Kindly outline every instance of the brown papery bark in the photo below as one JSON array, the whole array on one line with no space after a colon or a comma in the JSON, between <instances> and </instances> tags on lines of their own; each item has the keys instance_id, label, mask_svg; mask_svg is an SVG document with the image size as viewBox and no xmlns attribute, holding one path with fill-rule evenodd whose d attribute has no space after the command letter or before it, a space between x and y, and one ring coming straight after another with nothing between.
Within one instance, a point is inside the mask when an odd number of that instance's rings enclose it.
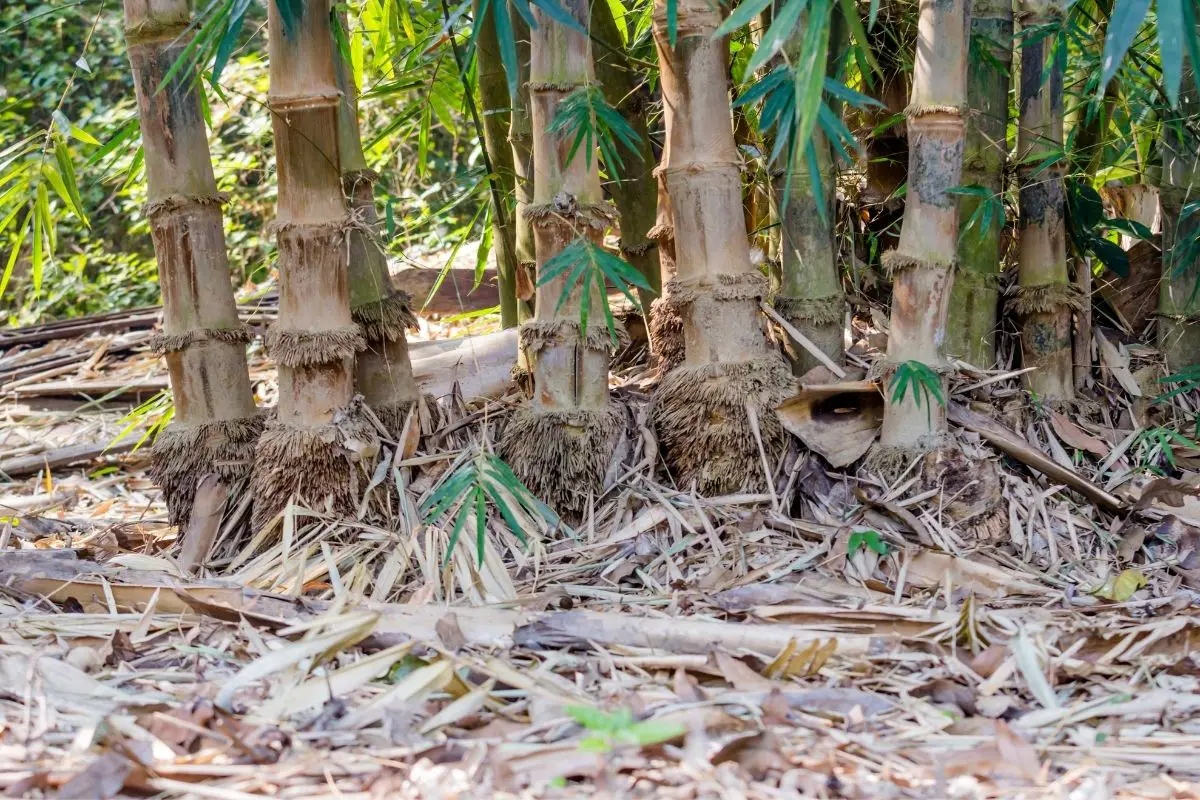
<instances>
[{"instance_id":1,"label":"brown papery bark","mask_svg":"<svg viewBox=\"0 0 1200 800\"><path fill-rule=\"evenodd\" d=\"M279 317L267 336L268 351L279 367L279 398L277 416L260 438L254 474L256 527L262 527L295 496L309 508L349 512L358 504L356 455L370 449L374 434L354 407L354 357L366 347L363 336L351 316L347 264L347 233L352 225L342 187L338 115L340 93L336 84L334 42L330 19L330 0L307 0L295 30L285 31L275 1L269 7L270 108L272 112L279 180L277 218L273 226L277 233L280 281Z\"/></svg>"},{"instance_id":2,"label":"brown papery bark","mask_svg":"<svg viewBox=\"0 0 1200 800\"><path fill-rule=\"evenodd\" d=\"M341 99L338 111L340 162L344 191L349 202L353 222L347 231L349 259L347 269L351 317L359 327L366 344L355 360L355 384L358 392L383 423L390 436L399 443L404 438L401 450L410 455L419 435L419 426L414 418L406 434L405 426L419 394L410 359L405 330L417 327L417 319L411 308L409 296L392 285L386 257L378 238L378 217L372 190L378 174L368 168L362 147L356 87L347 65L339 54L335 68Z\"/></svg>"},{"instance_id":3,"label":"brown papery bark","mask_svg":"<svg viewBox=\"0 0 1200 800\"><path fill-rule=\"evenodd\" d=\"M963 110L966 99L967 3L948 0L921 0L912 93L908 109L909 177L899 247L884 255L884 265L893 276L891 322L886 361L880 366L885 385L900 365L914 360L940 373L945 370L939 352L945 334L946 316L956 263L959 219L957 197L947 191L960 185L964 144ZM875 466L886 473L907 465L912 456L936 448L945 429L945 408L913 386L900 403L893 403L890 387L885 392L887 402L880 443L871 455Z\"/></svg>"},{"instance_id":4,"label":"brown papery bark","mask_svg":"<svg viewBox=\"0 0 1200 800\"><path fill-rule=\"evenodd\" d=\"M255 442L263 427L253 397L245 354L248 332L239 322L229 272L221 207L224 197L217 191L194 71L181 68L164 87L163 79L191 41L187 0L124 0L124 18L138 104L148 186L147 214L158 264L163 301L163 332L155 338L155 348L166 357L175 410L173 421L154 442L152 476L163 491L172 524L187 527L198 480L213 472L227 485L250 474Z\"/></svg>"},{"instance_id":5,"label":"brown papery bark","mask_svg":"<svg viewBox=\"0 0 1200 800\"><path fill-rule=\"evenodd\" d=\"M759 445L770 460L784 443L784 432L773 409L793 391L791 370L765 337L758 306L767 290L766 279L752 266L741 203L741 161L735 146L726 76L725 41L712 39L721 19L720 7L705 0L677 0L677 44L669 44L666 0L655 1L654 32L659 55L664 106L669 108L667 136L671 154L662 172L670 195L678 273L664 290L681 313L686 356L684 363L666 375L655 392L652 415L669 464L682 484L695 484L700 492L710 494L766 485Z\"/></svg>"},{"instance_id":6,"label":"brown papery bark","mask_svg":"<svg viewBox=\"0 0 1200 800\"><path fill-rule=\"evenodd\" d=\"M1029 40L1022 46L1019 102L1018 155L1019 198L1018 287L1010 305L1017 317L1020 328L1022 365L1037 368L1023 376L1026 387L1040 399L1061 402L1074 398L1072 331L1072 311L1082 308L1084 300L1070 280L1067 257L1065 221L1064 161L1045 167L1045 160L1063 149L1063 75L1052 56L1051 38ZM1019 19L1025 29L1044 24L1063 14L1053 1L1034 0L1023 4Z\"/></svg>"},{"instance_id":7,"label":"brown papery bark","mask_svg":"<svg viewBox=\"0 0 1200 800\"><path fill-rule=\"evenodd\" d=\"M605 471L623 421L622 413L609 402L608 377L611 346L602 306L606 298L592 287L587 329L580 328L582 293L578 283L560 306L568 275L564 275L537 288L535 319L521 327L522 348L531 367L533 390L531 402L516 413L506 427L499 451L531 491L571 518L579 518L602 488ZM564 97L594 80L591 47L588 37L552 20L540 10L533 11L537 25L531 32L530 94L535 185L533 203L523 210L532 226L539 269L577 239L584 238L599 246L617 213L603 201L596 153L578 151L568 164L569 143L547 131ZM589 24L588 0L562 0L562 6L586 29Z\"/></svg>"}]
</instances>

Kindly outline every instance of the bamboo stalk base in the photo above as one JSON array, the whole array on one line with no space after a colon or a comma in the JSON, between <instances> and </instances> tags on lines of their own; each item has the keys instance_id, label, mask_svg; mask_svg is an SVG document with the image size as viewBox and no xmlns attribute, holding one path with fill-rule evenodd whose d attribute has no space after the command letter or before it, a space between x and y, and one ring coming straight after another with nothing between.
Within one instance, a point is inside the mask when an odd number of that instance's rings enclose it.
<instances>
[{"instance_id":1,"label":"bamboo stalk base","mask_svg":"<svg viewBox=\"0 0 1200 800\"><path fill-rule=\"evenodd\" d=\"M341 420L327 425L300 428L273 420L263 431L256 450L251 484L255 499L252 524L255 531L263 530L286 506L294 494L299 502L311 510L353 515L360 501L358 455L346 447L352 442L362 444L377 441L373 427L357 409L349 409Z\"/></svg>"},{"instance_id":2,"label":"bamboo stalk base","mask_svg":"<svg viewBox=\"0 0 1200 800\"><path fill-rule=\"evenodd\" d=\"M195 493L199 480L207 474L214 473L227 484L247 476L254 464L255 446L265 426L265 416L257 415L253 417L184 426L178 423L170 425L157 436L152 449L151 479L162 489L168 509L169 521L184 530L190 520Z\"/></svg>"},{"instance_id":3,"label":"bamboo stalk base","mask_svg":"<svg viewBox=\"0 0 1200 800\"><path fill-rule=\"evenodd\" d=\"M518 410L508 422L498 449L501 456L530 491L572 522L579 521L586 512L591 497L600 495L611 456L624 426L624 414L620 408L613 406L600 410L583 410L548 411L525 406Z\"/></svg>"},{"instance_id":4,"label":"bamboo stalk base","mask_svg":"<svg viewBox=\"0 0 1200 800\"><path fill-rule=\"evenodd\" d=\"M651 417L665 451L667 461L681 485L696 484L697 491L706 495L718 495L742 490L757 491L767 486L759 448L759 439L770 461L786 443L786 434L775 412L776 407L793 394L796 388L790 367L782 358L772 356L748 362L678 367L664 377L654 394ZM749 410L754 409L757 419L758 437Z\"/></svg>"}]
</instances>

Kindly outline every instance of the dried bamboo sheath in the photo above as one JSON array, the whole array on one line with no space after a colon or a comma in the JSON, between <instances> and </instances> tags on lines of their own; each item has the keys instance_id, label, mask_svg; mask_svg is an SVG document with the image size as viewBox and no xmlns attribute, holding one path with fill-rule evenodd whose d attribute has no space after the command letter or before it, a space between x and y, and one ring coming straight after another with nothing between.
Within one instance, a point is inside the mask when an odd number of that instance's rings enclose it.
<instances>
[{"instance_id":1,"label":"dried bamboo sheath","mask_svg":"<svg viewBox=\"0 0 1200 800\"><path fill-rule=\"evenodd\" d=\"M534 392L531 402L515 414L506 427L500 449L518 476L535 493L569 516L579 516L602 487L605 470L623 419L621 412L610 404L608 386L610 347L601 304L607 301L601 292L591 291L588 331L579 328L582 293L577 285L562 304L560 300L567 287L565 275L536 288L536 320L521 327L522 349L531 368ZM534 201L522 211L531 226L539 269L581 236L598 245L617 215L603 200L596 155L580 152L567 163L568 146L547 131L561 102L568 94L594 80L589 38L555 22L539 10L534 11L537 27L531 31L530 98L533 138ZM563 0L563 6L586 29L589 23L587 0Z\"/></svg>"},{"instance_id":2,"label":"dried bamboo sheath","mask_svg":"<svg viewBox=\"0 0 1200 800\"><path fill-rule=\"evenodd\" d=\"M255 440L263 427L256 411L245 355L246 331L240 324L233 295L223 231L222 196L217 192L194 73L180 69L164 87L163 80L190 42L187 0L124 0L127 42L137 95L148 183L147 213L158 263L164 310L163 334L154 343L167 362L175 407L174 421L154 442L153 477L163 490L172 523L187 526L198 479L211 471L227 482L249 474Z\"/></svg>"},{"instance_id":3,"label":"dried bamboo sheath","mask_svg":"<svg viewBox=\"0 0 1200 800\"><path fill-rule=\"evenodd\" d=\"M656 391L652 414L669 463L683 483L695 482L701 493L717 493L764 484L758 441L772 457L785 438L773 409L792 392L791 371L765 337L758 309L767 284L751 263L741 204L741 164L734 141L727 86L724 43L712 37L721 20L719 7L704 0L679 0L677 7L677 39L674 47L669 43L666 0L655 3L655 29L668 122L669 158L661 169L670 196L677 274L663 289L681 315L685 355L684 363L666 375Z\"/></svg>"},{"instance_id":4,"label":"dried bamboo sheath","mask_svg":"<svg viewBox=\"0 0 1200 800\"><path fill-rule=\"evenodd\" d=\"M279 316L268 337L268 351L279 367L279 400L277 416L260 439L255 472L255 526L266 525L294 493L307 504L323 507L327 498L339 512L355 508L355 463L343 445L347 439L370 440L372 434L351 405L354 394L353 359L367 346L350 313L346 236L352 224L342 189L338 121L339 93L336 82L329 0L308 0L294 30L286 32L274 3L269 8L270 99L278 160L278 217L273 226L278 238L280 283Z\"/></svg>"}]
</instances>

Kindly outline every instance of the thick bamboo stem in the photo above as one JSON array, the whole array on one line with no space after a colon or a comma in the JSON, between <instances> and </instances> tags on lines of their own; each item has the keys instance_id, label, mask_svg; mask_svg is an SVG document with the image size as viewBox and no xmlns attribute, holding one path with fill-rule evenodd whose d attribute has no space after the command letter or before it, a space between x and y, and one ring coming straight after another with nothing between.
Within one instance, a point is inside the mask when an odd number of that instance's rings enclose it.
<instances>
[{"instance_id":1,"label":"thick bamboo stem","mask_svg":"<svg viewBox=\"0 0 1200 800\"><path fill-rule=\"evenodd\" d=\"M354 456L344 445L350 440L369 443L373 434L351 407L354 391L354 358L367 346L350 310L347 232L358 224L349 213L342 186L339 126L340 93L337 86L330 0L307 0L293 31L285 29L275 2L270 3L268 21L271 92L269 96L277 153L279 187L276 229L279 249L280 297L278 319L267 336L268 351L279 367L279 399L276 418L260 439L255 469L256 526L263 526L295 495L310 507L349 511L357 505Z\"/></svg>"},{"instance_id":2,"label":"thick bamboo stem","mask_svg":"<svg viewBox=\"0 0 1200 800\"><path fill-rule=\"evenodd\" d=\"M726 77L726 42L712 37L722 18L719 7L704 0L677 0L677 43L670 45L666 0L656 0L654 11L654 33L659 55L664 103L670 109L667 134L671 153L663 173L670 196L678 274L665 290L679 310L683 325L686 361L667 375L656 390L653 415L669 463L684 483L695 482L701 492L712 493L765 484L759 446L772 458L785 438L773 408L792 391L791 371L765 337L758 306L766 290L766 279L752 266L742 210L741 161L735 145Z\"/></svg>"},{"instance_id":3,"label":"thick bamboo stem","mask_svg":"<svg viewBox=\"0 0 1200 800\"><path fill-rule=\"evenodd\" d=\"M1012 57L1013 17L1011 0L973 0L970 25L971 47L982 51L971 55L967 82L968 108L962 181L964 185L982 187L990 193L989 199L969 194L961 197L959 209L961 230L958 250L960 269L954 284L949 312L945 350L975 366L989 368L995 361L995 333L998 307L1001 242L1004 226L1002 221L976 222L968 231L967 226L976 212L986 203L1002 202L1007 144L1008 98Z\"/></svg>"},{"instance_id":4,"label":"thick bamboo stem","mask_svg":"<svg viewBox=\"0 0 1200 800\"><path fill-rule=\"evenodd\" d=\"M249 474L255 441L263 426L257 415L245 354L248 332L239 322L231 283L223 229L222 202L213 173L195 73L180 69L164 87L162 82L191 41L187 0L124 0L127 42L137 96L148 185L147 213L159 269L163 301L163 332L155 340L167 363L175 408L174 420L154 444L153 476L164 493L171 521L183 528L188 524L198 480L211 471L227 483Z\"/></svg>"},{"instance_id":5,"label":"thick bamboo stem","mask_svg":"<svg viewBox=\"0 0 1200 800\"><path fill-rule=\"evenodd\" d=\"M535 319L521 327L522 348L532 369L533 393L531 402L510 420L499 449L528 488L570 516L581 516L591 497L600 492L612 444L623 419L609 400L608 375L611 347L603 310L606 297L592 287L587 329L581 328L582 285L569 286L566 274L537 286ZM568 161L570 144L548 131L561 103L569 94L590 84L594 78L589 36L558 23L539 9L534 11L537 26L532 30L529 90L533 133L534 188L533 203L523 210L531 222L539 270L574 242L581 239L602 246L604 232L616 220L616 212L602 199L597 154L579 151ZM589 23L588 0L563 0L563 6L586 31Z\"/></svg>"},{"instance_id":6,"label":"thick bamboo stem","mask_svg":"<svg viewBox=\"0 0 1200 800\"><path fill-rule=\"evenodd\" d=\"M507 203L515 188L513 153L508 141L511 104L493 14L509 12L504 5L489 1L486 12L480 13L481 0L473 0L474 24L479 29L476 41L477 75L479 87L484 144L493 181L493 251L496 263L502 326L507 328L519 325L516 283L517 262L514 221L510 218Z\"/></svg>"},{"instance_id":7,"label":"thick bamboo stem","mask_svg":"<svg viewBox=\"0 0 1200 800\"><path fill-rule=\"evenodd\" d=\"M909 177L899 247L885 255L884 263L893 276L891 327L883 376L889 376L904 363L916 361L940 373L945 371L939 353L945 334L946 318L957 258L959 219L957 197L948 191L961 184L968 31L967 3L941 0L921 0L912 93L908 109ZM900 402L893 402L893 392L888 392L880 444L875 455L881 466L905 461L910 455L936 448L945 430L945 408L913 385Z\"/></svg>"},{"instance_id":8,"label":"thick bamboo stem","mask_svg":"<svg viewBox=\"0 0 1200 800\"><path fill-rule=\"evenodd\" d=\"M1018 153L1019 198L1018 287L1011 304L1020 322L1022 365L1037 368L1022 377L1028 389L1040 398L1058 402L1074 398L1072 311L1080 308L1083 301L1070 279L1066 246L1063 163L1044 168L1044 160L1061 151L1063 142L1063 74L1047 38L1032 38L1022 46L1019 104ZM1044 24L1063 12L1054 1L1030 0L1022 8L1021 23L1025 28Z\"/></svg>"},{"instance_id":9,"label":"thick bamboo stem","mask_svg":"<svg viewBox=\"0 0 1200 800\"><path fill-rule=\"evenodd\" d=\"M536 257L532 225L525 211L534 201L534 179L532 133L529 90L530 32L528 25L515 7L510 4L509 12L517 48L518 74L518 96L511 110L509 140L513 155L515 202L514 235L518 271L516 276L517 296L523 303L518 309L520 322L528 321L530 312L528 301L534 297L533 275L536 269Z\"/></svg>"},{"instance_id":10,"label":"thick bamboo stem","mask_svg":"<svg viewBox=\"0 0 1200 800\"><path fill-rule=\"evenodd\" d=\"M403 437L409 411L419 395L410 360L406 330L416 326L417 320L411 309L409 296L393 287L386 257L378 237L378 219L373 190L377 175L368 167L362 146L359 120L358 91L348 67L339 53L336 64L336 75L341 98L338 108L338 145L343 185L353 221L347 232L349 252L347 271L351 317L361 330L366 346L355 358L355 385L358 392L381 420L393 438Z\"/></svg>"},{"instance_id":11,"label":"thick bamboo stem","mask_svg":"<svg viewBox=\"0 0 1200 800\"><path fill-rule=\"evenodd\" d=\"M836 195L836 169L830 144L824 134L817 128L807 148L803 142L794 147L784 170L773 178L773 187L781 222L780 284L774 303L776 310L836 364L843 361L846 304L839 271L833 225ZM788 349L794 373L800 377L822 362L806 349L792 345ZM806 13L786 50L789 60L798 64L807 21ZM829 72L836 70L838 48L830 48ZM809 159L810 148L814 157L816 174ZM830 38L836 41L839 33L831 31ZM818 187L823 203L818 199Z\"/></svg>"},{"instance_id":12,"label":"thick bamboo stem","mask_svg":"<svg viewBox=\"0 0 1200 800\"><path fill-rule=\"evenodd\" d=\"M647 235L656 224L657 195L654 174L654 156L647 130L647 112L650 102L649 89L624 56L624 46L618 27L627 25L625 20L616 20L609 2L593 2L591 14L592 34L603 45L595 60L595 70L607 102L618 110L636 134L638 145L636 154L622 149L624 168L607 164L610 173L608 188L620 215L620 245L623 257L641 272L651 287L651 291L639 291L639 296L647 313L661 292L662 279L655 240Z\"/></svg>"},{"instance_id":13,"label":"thick bamboo stem","mask_svg":"<svg viewBox=\"0 0 1200 800\"><path fill-rule=\"evenodd\" d=\"M1163 273L1158 306L1158 345L1166 360L1169 372L1177 372L1200 363L1200 260L1186 261L1183 248L1176 246L1195 237L1200 229L1200 221L1196 214L1181 220L1183 207L1200 196L1200 138L1187 122L1164 123L1161 144L1163 158L1161 187ZM1193 68L1184 74L1179 111L1171 114L1177 120L1194 120L1200 105L1200 95L1195 88Z\"/></svg>"}]
</instances>

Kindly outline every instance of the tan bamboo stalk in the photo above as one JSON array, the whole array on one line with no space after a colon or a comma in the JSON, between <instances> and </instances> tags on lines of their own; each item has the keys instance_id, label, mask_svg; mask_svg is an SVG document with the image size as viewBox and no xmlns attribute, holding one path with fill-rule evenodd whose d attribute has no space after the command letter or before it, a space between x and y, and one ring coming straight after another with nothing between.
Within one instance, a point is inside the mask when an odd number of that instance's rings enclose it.
<instances>
[{"instance_id":1,"label":"tan bamboo stalk","mask_svg":"<svg viewBox=\"0 0 1200 800\"><path fill-rule=\"evenodd\" d=\"M587 330L580 327L581 287L576 287L559 307L568 276L564 275L537 288L535 319L521 327L522 347L532 368L533 392L531 402L517 411L507 424L500 447L501 455L534 493L571 518L579 518L602 486L605 471L623 421L622 412L609 402L608 377L611 346L601 304L607 299L593 289ZM594 80L590 38L554 21L538 8L534 13L537 25L531 32L530 90L535 183L534 202L524 210L532 226L539 268L581 236L601 245L605 231L616 221L616 212L602 199L597 154L579 152L567 163L568 144L547 131L564 97ZM560 0L564 9L586 30L589 23L588 0Z\"/></svg>"},{"instance_id":2,"label":"tan bamboo stalk","mask_svg":"<svg viewBox=\"0 0 1200 800\"><path fill-rule=\"evenodd\" d=\"M173 421L158 437L153 446L152 477L163 491L172 524L187 527L198 480L212 472L227 484L249 475L256 440L262 429L262 418L257 414L244 353L249 334L238 318L229 271L221 207L224 197L217 191L194 71L181 68L164 88L162 80L190 43L188 0L123 0L126 34L139 110L148 186L147 214L157 259L164 307L163 331L155 338L155 349L166 357L175 410Z\"/></svg>"},{"instance_id":3,"label":"tan bamboo stalk","mask_svg":"<svg viewBox=\"0 0 1200 800\"><path fill-rule=\"evenodd\" d=\"M417 318L411 309L410 296L393 287L386 257L378 238L378 218L373 191L378 175L368 167L361 142L357 88L348 66L338 54L335 67L341 101L338 107L338 140L343 187L354 223L347 230L349 257L347 271L351 317L360 329L366 344L355 360L355 387L396 441L405 435L405 424L420 393L412 372L406 330L417 327ZM409 428L404 450L411 450L420 431L415 421Z\"/></svg>"},{"instance_id":4,"label":"tan bamboo stalk","mask_svg":"<svg viewBox=\"0 0 1200 800\"><path fill-rule=\"evenodd\" d=\"M1074 398L1072 331L1072 312L1082 307L1083 299L1070 279L1066 245L1063 161L1044 168L1044 160L1063 149L1063 74L1053 57L1049 38L1026 41L1022 46L1018 138L1018 176L1020 183L1018 241L1018 286L1010 304L1019 322L1023 366L1037 368L1023 376L1026 387L1038 397L1056 403ZM1063 14L1061 6L1054 0L1027 0L1021 5L1020 18L1023 28L1044 24Z\"/></svg>"},{"instance_id":5,"label":"tan bamboo stalk","mask_svg":"<svg viewBox=\"0 0 1200 800\"><path fill-rule=\"evenodd\" d=\"M652 291L639 290L639 297L648 311L661 291L661 273L655 240L647 235L656 224L656 188L654 174L654 158L647 128L647 112L650 102L649 91L626 56L618 25L625 26L626 20L616 21L609 2L592 2L591 20L593 36L601 46L596 48L595 71L607 102L619 112L636 134L640 149L634 154L622 148L623 169L610 164L608 189L620 215L620 246L623 257L643 274Z\"/></svg>"},{"instance_id":6,"label":"tan bamboo stalk","mask_svg":"<svg viewBox=\"0 0 1200 800\"><path fill-rule=\"evenodd\" d=\"M1200 198L1200 144L1194 131L1183 127L1185 123L1164 123L1161 141L1163 162L1159 196L1162 212L1163 277L1160 286L1157 338L1159 348L1166 360L1168 370L1174 373L1200 363L1200 259L1188 264L1176 243L1196 236L1199 223L1196 214L1185 220L1180 219L1183 206ZM1194 68L1188 68L1183 77L1179 111L1170 113L1175 120L1193 121L1200 106L1200 95L1195 88Z\"/></svg>"},{"instance_id":7,"label":"tan bamboo stalk","mask_svg":"<svg viewBox=\"0 0 1200 800\"><path fill-rule=\"evenodd\" d=\"M489 3L485 13L480 14L481 0L473 0L473 20L478 29L476 41L477 75L479 88L484 145L496 185L492 194L493 199L506 203L515 190L513 152L508 140L511 103L493 15L497 13L510 13L499 0ZM493 255L496 264L502 327L510 328L519 325L516 284L517 260L515 246L515 229L506 207L493 210Z\"/></svg>"},{"instance_id":8,"label":"tan bamboo stalk","mask_svg":"<svg viewBox=\"0 0 1200 800\"><path fill-rule=\"evenodd\" d=\"M674 222L670 194L668 190L666 175L670 167L670 137L665 135L659 165L654 172L656 184L656 223L646 235L657 243L661 284L660 296L652 303L650 325L651 343L656 365L662 375L681 364L685 359L682 310L671 295L677 272ZM665 132L672 129L672 104L663 103L663 123Z\"/></svg>"},{"instance_id":9,"label":"tan bamboo stalk","mask_svg":"<svg viewBox=\"0 0 1200 800\"><path fill-rule=\"evenodd\" d=\"M664 174L671 200L678 272L665 291L682 312L686 362L665 375L656 390L651 413L669 465L682 484L695 484L700 493L711 494L766 485L760 442L768 461L777 455L785 436L773 409L794 390L791 369L765 337L759 306L767 290L766 279L752 266L742 211L741 161L734 142L726 69L725 41L712 38L721 21L720 5L704 0L677 0L677 41L672 48L667 27L667 0L655 0L654 33L659 56L664 104L670 108L667 133L671 153Z\"/></svg>"},{"instance_id":10,"label":"tan bamboo stalk","mask_svg":"<svg viewBox=\"0 0 1200 800\"><path fill-rule=\"evenodd\" d=\"M784 169L773 177L775 204L779 209L781 233L780 284L773 302L775 309L835 363L843 362L846 303L837 262L837 250L833 227L836 193L836 170L830 144L819 127L813 133L811 146L815 152L818 174L812 175L805 146L794 146ZM822 362L805 348L795 346L789 337L784 336L795 375L801 376ZM799 64L807 18L806 13L785 49L790 61ZM829 72L836 68L838 47L830 47ZM815 187L819 180L825 207L819 208ZM839 38L840 22L829 35L835 43Z\"/></svg>"},{"instance_id":11,"label":"tan bamboo stalk","mask_svg":"<svg viewBox=\"0 0 1200 800\"><path fill-rule=\"evenodd\" d=\"M517 48L518 74L518 96L511 110L509 140L513 154L514 184L515 192L514 235L518 271L516 278L516 291L520 301L530 301L534 295L534 284L532 277L536 270L536 255L532 225L525 211L534 201L534 172L529 88L530 32L528 25L513 5L509 3L509 12ZM528 303L518 308L520 322L527 321L529 312Z\"/></svg>"},{"instance_id":12,"label":"tan bamboo stalk","mask_svg":"<svg viewBox=\"0 0 1200 800\"><path fill-rule=\"evenodd\" d=\"M1007 156L1008 98L1012 57L1013 23L1012 0L973 0L971 8L971 46L981 50L970 59L967 84L968 108L962 181L964 185L984 187L997 199L1004 190L1004 168ZM965 227L986 199L968 195L960 197L959 211L961 231L958 250L960 265L951 296L945 352L978 367L989 368L994 364L1003 222L991 221L986 228L979 222L968 231ZM984 58L985 49L992 57Z\"/></svg>"},{"instance_id":13,"label":"tan bamboo stalk","mask_svg":"<svg viewBox=\"0 0 1200 800\"><path fill-rule=\"evenodd\" d=\"M960 185L964 144L963 108L966 100L967 3L942 0L921 0L911 100L906 112L909 149L908 186L899 245L883 257L884 267L894 276L888 352L880 370L885 386L901 364L916 361L941 374L945 369L939 353L945 334L946 316L954 276L959 225L957 197L947 191ZM880 443L871 455L875 467L886 474L904 468L914 455L937 448L945 431L945 408L913 386L900 402L892 402L893 392L885 390L886 404Z\"/></svg>"},{"instance_id":14,"label":"tan bamboo stalk","mask_svg":"<svg viewBox=\"0 0 1200 800\"><path fill-rule=\"evenodd\" d=\"M295 495L307 508L352 512L358 499L353 448L363 453L374 436L354 405L354 359L366 344L350 310L347 231L354 226L342 189L338 115L340 93L337 87L330 0L307 0L293 31L285 30L275 1L269 4L268 41L271 86L269 104L273 119L279 185L277 218L272 227L277 232L280 286L279 316L267 336L268 354L277 362L279 377L278 413L259 441L254 474L256 527L262 528Z\"/></svg>"}]
</instances>

